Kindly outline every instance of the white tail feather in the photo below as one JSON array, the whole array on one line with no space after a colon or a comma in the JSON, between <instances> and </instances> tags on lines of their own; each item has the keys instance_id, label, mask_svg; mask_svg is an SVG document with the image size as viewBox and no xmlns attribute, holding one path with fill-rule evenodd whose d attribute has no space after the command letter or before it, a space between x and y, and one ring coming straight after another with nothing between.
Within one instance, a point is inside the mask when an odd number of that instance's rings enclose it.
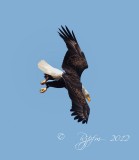
<instances>
[{"instance_id":1,"label":"white tail feather","mask_svg":"<svg viewBox=\"0 0 139 160\"><path fill-rule=\"evenodd\" d=\"M46 62L45 60L41 60L38 64L38 68L43 72L46 74L50 75L54 78L61 78L62 76L63 71L62 73L62 71L58 69L53 67Z\"/></svg>"}]
</instances>

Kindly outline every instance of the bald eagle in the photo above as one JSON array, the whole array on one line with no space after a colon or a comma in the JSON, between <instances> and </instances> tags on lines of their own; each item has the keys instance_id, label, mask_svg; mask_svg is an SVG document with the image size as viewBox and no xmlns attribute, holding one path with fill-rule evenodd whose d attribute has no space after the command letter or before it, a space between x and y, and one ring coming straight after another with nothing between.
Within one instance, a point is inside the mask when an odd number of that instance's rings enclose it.
<instances>
[{"instance_id":1,"label":"bald eagle","mask_svg":"<svg viewBox=\"0 0 139 160\"><path fill-rule=\"evenodd\" d=\"M62 66L64 72L58 69L53 67L44 60L41 60L38 64L39 69L44 72L44 78L46 79L41 82L41 85L46 85L46 87L45 88L41 88L40 92L43 93L50 87L61 88L66 88L68 91L69 96L72 102L72 106L70 111L72 112L71 116L74 116L74 120L78 119L77 120L78 122L82 122L83 124L88 122L88 118L90 113L90 109L87 103L86 98L90 103L90 97L89 93L82 84L80 80L83 71L88 68L88 65L84 54L81 50L78 43L74 33L73 30L71 33L67 26L63 27L62 25L60 30L60 27L58 32L60 36L64 41L65 42L68 49L68 50L65 55Z\"/></svg>"}]
</instances>

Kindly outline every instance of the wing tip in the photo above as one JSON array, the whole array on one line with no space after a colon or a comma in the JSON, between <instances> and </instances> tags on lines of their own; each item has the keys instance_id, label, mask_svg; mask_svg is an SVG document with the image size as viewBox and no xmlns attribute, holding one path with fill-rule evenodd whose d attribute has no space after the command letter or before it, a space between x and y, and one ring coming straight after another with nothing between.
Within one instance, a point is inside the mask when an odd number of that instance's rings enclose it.
<instances>
[{"instance_id":1,"label":"wing tip","mask_svg":"<svg viewBox=\"0 0 139 160\"><path fill-rule=\"evenodd\" d=\"M73 30L71 31L69 30L69 28L65 25L65 28L61 25L61 28L58 28L60 32L60 34L62 34L60 35L65 40L65 39L71 39L71 40L74 40L77 43L77 40L74 33ZM59 32L58 33L59 33ZM61 35L62 35L62 36Z\"/></svg>"},{"instance_id":2,"label":"wing tip","mask_svg":"<svg viewBox=\"0 0 139 160\"><path fill-rule=\"evenodd\" d=\"M69 110L72 112L71 115L72 116L74 116L74 120L77 120L77 122L82 122L82 124L85 124L86 123L87 125L88 121L88 117L83 117L79 115L78 114L74 109Z\"/></svg>"}]
</instances>

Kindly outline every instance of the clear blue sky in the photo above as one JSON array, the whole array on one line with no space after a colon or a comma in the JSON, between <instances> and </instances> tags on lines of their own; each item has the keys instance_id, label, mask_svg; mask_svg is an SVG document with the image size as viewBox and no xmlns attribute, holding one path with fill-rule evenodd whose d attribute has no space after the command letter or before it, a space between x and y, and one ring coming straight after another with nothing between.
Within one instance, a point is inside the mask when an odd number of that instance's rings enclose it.
<instances>
[{"instance_id":1,"label":"clear blue sky","mask_svg":"<svg viewBox=\"0 0 139 160\"><path fill-rule=\"evenodd\" d=\"M23 1L13 0L0 1L0 78L0 135L0 160L53 160L57 159L66 160L76 159L99 160L103 159L112 160L123 159L130 160L139 158L137 150L138 146L138 136L139 130L137 122L138 121L139 105L138 97L139 93L139 2L134 0L90 0L86 1L72 0L68 1L62 0L57 1L35 0L25 0ZM89 103L91 110L89 121L87 125L83 125L76 122L70 115L71 102L65 89L50 89L44 94L39 94L40 82L43 78L42 72L36 67L39 60L44 59L57 68L61 69L61 64L66 51L66 47L64 43L57 33L59 25L66 25L75 32L78 41L88 60L89 68L83 73L82 78L83 83L90 93L92 101ZM92 136L96 134L109 140L113 134L118 134L122 135L129 134L131 137L129 141L125 143L121 142L111 143L108 141L98 143L94 142L87 148L81 151L75 150L74 146L79 140L78 132L84 132ZM57 139L57 134L60 132L64 133L66 137L62 142Z\"/></svg>"}]
</instances>

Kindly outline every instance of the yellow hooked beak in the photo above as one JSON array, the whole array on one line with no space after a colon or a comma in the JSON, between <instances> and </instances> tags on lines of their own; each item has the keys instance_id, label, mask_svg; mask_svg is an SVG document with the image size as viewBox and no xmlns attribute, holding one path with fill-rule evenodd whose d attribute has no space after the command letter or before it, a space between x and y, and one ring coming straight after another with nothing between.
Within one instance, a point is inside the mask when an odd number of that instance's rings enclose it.
<instances>
[{"instance_id":1,"label":"yellow hooked beak","mask_svg":"<svg viewBox=\"0 0 139 160\"><path fill-rule=\"evenodd\" d=\"M91 100L90 96L88 95L86 95L86 98L89 103Z\"/></svg>"}]
</instances>

